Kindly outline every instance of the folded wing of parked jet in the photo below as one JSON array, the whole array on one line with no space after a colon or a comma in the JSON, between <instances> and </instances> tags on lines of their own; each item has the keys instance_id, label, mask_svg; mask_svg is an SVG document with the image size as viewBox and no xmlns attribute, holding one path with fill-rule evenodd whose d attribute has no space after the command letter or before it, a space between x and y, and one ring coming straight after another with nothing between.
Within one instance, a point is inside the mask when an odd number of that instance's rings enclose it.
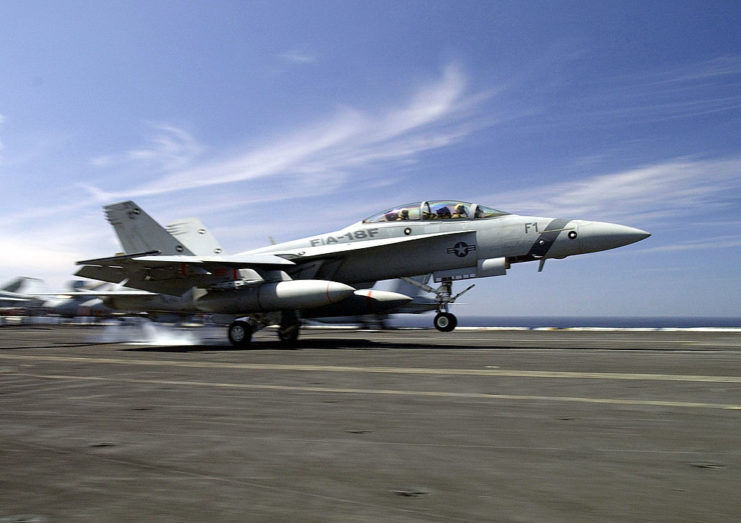
<instances>
[{"instance_id":1,"label":"folded wing of parked jet","mask_svg":"<svg viewBox=\"0 0 741 523\"><path fill-rule=\"evenodd\" d=\"M0 308L7 307L27 306L34 307L40 305L40 300L34 296L45 289L42 280L26 277L18 277L0 287Z\"/></svg>"}]
</instances>

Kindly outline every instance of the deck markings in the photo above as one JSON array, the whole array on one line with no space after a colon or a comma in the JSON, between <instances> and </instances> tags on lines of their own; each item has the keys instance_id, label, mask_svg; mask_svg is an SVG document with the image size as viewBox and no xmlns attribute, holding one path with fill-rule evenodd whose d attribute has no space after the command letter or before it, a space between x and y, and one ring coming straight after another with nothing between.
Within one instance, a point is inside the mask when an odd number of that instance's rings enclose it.
<instances>
[{"instance_id":1,"label":"deck markings","mask_svg":"<svg viewBox=\"0 0 741 523\"><path fill-rule=\"evenodd\" d=\"M12 375L51 380L69 380L158 385L255 390L342 394L381 395L391 395L420 397L501 400L557 402L574 402L579 403L638 406L741 410L741 405L708 403L653 400L641 400L554 396L497 394L467 392L421 391L386 389L372 389L276 385L194 381L186 380L113 378L94 376L48 375L29 373L12 373Z\"/></svg>"},{"instance_id":2,"label":"deck markings","mask_svg":"<svg viewBox=\"0 0 741 523\"><path fill-rule=\"evenodd\" d=\"M452 375L465 376L584 379L664 381L711 383L741 383L741 376L684 375L664 374L589 372L526 370L484 368L471 369L459 368L382 367L374 366L363 367L353 366L286 364L236 363L195 361L159 360L37 355L0 354L0 359L11 360L124 365L193 368L209 368L266 371L327 372L427 375Z\"/></svg>"}]
</instances>

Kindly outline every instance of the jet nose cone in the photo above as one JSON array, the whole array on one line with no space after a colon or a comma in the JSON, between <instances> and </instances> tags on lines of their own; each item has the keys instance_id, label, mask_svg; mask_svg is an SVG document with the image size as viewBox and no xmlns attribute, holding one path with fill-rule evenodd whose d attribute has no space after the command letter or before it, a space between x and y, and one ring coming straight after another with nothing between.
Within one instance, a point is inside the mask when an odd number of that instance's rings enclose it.
<instances>
[{"instance_id":1,"label":"jet nose cone","mask_svg":"<svg viewBox=\"0 0 741 523\"><path fill-rule=\"evenodd\" d=\"M601 222L586 222L579 225L579 236L581 240L581 248L583 253L594 252L611 249L631 244L642 240L650 236L651 234L640 229L616 224Z\"/></svg>"}]
</instances>

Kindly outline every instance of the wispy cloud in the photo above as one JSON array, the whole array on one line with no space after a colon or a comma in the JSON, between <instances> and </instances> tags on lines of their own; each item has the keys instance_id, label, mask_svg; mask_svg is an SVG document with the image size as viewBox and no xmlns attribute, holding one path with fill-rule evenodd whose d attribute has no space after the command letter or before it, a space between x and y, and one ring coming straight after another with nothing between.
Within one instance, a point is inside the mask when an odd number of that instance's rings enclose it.
<instances>
[{"instance_id":1,"label":"wispy cloud","mask_svg":"<svg viewBox=\"0 0 741 523\"><path fill-rule=\"evenodd\" d=\"M595 107L594 115L604 119L625 116L639 122L692 118L720 112L738 111L741 107L741 95L736 87L741 79L741 56L722 56L695 62L669 67L613 79L607 91L599 93L596 97L586 97L581 103Z\"/></svg>"},{"instance_id":2,"label":"wispy cloud","mask_svg":"<svg viewBox=\"0 0 741 523\"><path fill-rule=\"evenodd\" d=\"M269 144L247 147L246 152L230 156L216 155L198 162L194 161L203 148L187 134L171 126L158 126L164 133L145 148L138 148L121 154L96 158L95 164L107 168L112 161L145 161L161 164L160 174L150 181L129 187L111 189L89 186L91 192L102 199L147 196L237 182L253 181L275 177L304 186L341 186L351 175L384 162L413 162L419 154L456 143L475 130L481 123L476 121L473 109L486 98L480 94L467 92L467 78L456 65L448 65L438 79L420 87L402 106L363 110L344 106L329 118L272 140Z\"/></svg>"},{"instance_id":3,"label":"wispy cloud","mask_svg":"<svg viewBox=\"0 0 741 523\"><path fill-rule=\"evenodd\" d=\"M170 124L153 122L148 124L153 132L147 145L120 153L98 156L92 159L91 163L98 167L106 167L133 166L133 164L145 164L153 168L169 170L182 168L190 165L195 158L203 152L203 147L188 131Z\"/></svg>"},{"instance_id":4,"label":"wispy cloud","mask_svg":"<svg viewBox=\"0 0 741 523\"><path fill-rule=\"evenodd\" d=\"M278 55L280 59L286 62L297 64L311 64L318 61L319 57L317 53L311 51L296 49L292 49Z\"/></svg>"},{"instance_id":5,"label":"wispy cloud","mask_svg":"<svg viewBox=\"0 0 741 523\"><path fill-rule=\"evenodd\" d=\"M725 235L722 236L707 238L701 240L683 241L666 245L659 246L642 250L643 253L662 253L682 251L698 250L711 251L717 249L723 249L741 247L741 236L731 236Z\"/></svg>"},{"instance_id":6,"label":"wispy cloud","mask_svg":"<svg viewBox=\"0 0 741 523\"><path fill-rule=\"evenodd\" d=\"M683 216L696 215L728 207L741 189L741 157L722 160L676 159L617 172L592 176L583 179L545 185L535 189L527 188L491 196L503 207L515 210L537 213L588 218L625 219L638 223L664 221Z\"/></svg>"},{"instance_id":7,"label":"wispy cloud","mask_svg":"<svg viewBox=\"0 0 741 523\"><path fill-rule=\"evenodd\" d=\"M30 242L26 239L17 237L18 238L0 238L0 265L7 274L38 274L43 272L56 271L68 274L76 259L80 259L79 252L60 245L51 245L47 242Z\"/></svg>"},{"instance_id":8,"label":"wispy cloud","mask_svg":"<svg viewBox=\"0 0 741 523\"><path fill-rule=\"evenodd\" d=\"M18 275L41 276L52 281L55 286L61 285L62 281L68 280L76 269L74 262L95 253L114 253L118 248L115 238L108 227L104 226L103 214L96 208L93 213L71 213L56 215L53 220L45 219L40 220L30 219L23 221L23 227L11 227L3 228L3 233L0 237L0 267L5 275Z\"/></svg>"},{"instance_id":9,"label":"wispy cloud","mask_svg":"<svg viewBox=\"0 0 741 523\"><path fill-rule=\"evenodd\" d=\"M733 55L725 55L723 56L717 56L689 64L659 70L645 78L647 82L659 85L666 84L685 84L689 82L702 82L713 81L717 79L725 80L729 77L737 76L741 76L741 56Z\"/></svg>"}]
</instances>

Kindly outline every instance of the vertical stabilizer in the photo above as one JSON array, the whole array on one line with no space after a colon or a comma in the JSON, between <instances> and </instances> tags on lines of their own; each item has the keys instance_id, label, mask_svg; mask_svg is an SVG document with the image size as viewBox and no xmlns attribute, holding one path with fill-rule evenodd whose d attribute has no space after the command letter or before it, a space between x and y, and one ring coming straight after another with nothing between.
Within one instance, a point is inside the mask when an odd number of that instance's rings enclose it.
<instances>
[{"instance_id":1,"label":"vertical stabilizer","mask_svg":"<svg viewBox=\"0 0 741 523\"><path fill-rule=\"evenodd\" d=\"M145 212L133 200L109 205L104 207L107 218L113 227L126 254L131 254L157 250L163 255L190 255L194 253Z\"/></svg>"},{"instance_id":2,"label":"vertical stabilizer","mask_svg":"<svg viewBox=\"0 0 741 523\"><path fill-rule=\"evenodd\" d=\"M0 290L4 291L17 293L21 287L23 283L24 279L23 277L18 277L13 280L6 283Z\"/></svg>"},{"instance_id":3,"label":"vertical stabilizer","mask_svg":"<svg viewBox=\"0 0 741 523\"><path fill-rule=\"evenodd\" d=\"M223 250L219 243L198 218L186 218L175 222L167 226L167 231L183 244L184 246L195 254L205 256L222 254Z\"/></svg>"},{"instance_id":4,"label":"vertical stabilizer","mask_svg":"<svg viewBox=\"0 0 741 523\"><path fill-rule=\"evenodd\" d=\"M44 281L36 278L22 277L18 277L4 285L0 290L13 293L22 294L28 294L41 293L46 290Z\"/></svg>"}]
</instances>

